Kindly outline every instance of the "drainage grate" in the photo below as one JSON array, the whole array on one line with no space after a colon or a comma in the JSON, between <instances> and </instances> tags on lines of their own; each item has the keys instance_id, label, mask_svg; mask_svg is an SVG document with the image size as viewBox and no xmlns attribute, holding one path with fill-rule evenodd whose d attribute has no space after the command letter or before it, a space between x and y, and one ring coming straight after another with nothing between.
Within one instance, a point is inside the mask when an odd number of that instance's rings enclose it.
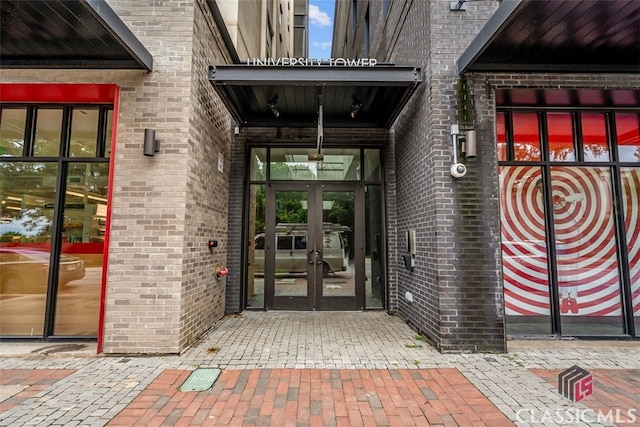
<instances>
[{"instance_id":1,"label":"drainage grate","mask_svg":"<svg viewBox=\"0 0 640 427\"><path fill-rule=\"evenodd\" d=\"M217 368L199 368L194 370L186 380L180 387L180 391L186 392L189 391L204 391L210 389L218 378L221 372L221 370Z\"/></svg>"}]
</instances>

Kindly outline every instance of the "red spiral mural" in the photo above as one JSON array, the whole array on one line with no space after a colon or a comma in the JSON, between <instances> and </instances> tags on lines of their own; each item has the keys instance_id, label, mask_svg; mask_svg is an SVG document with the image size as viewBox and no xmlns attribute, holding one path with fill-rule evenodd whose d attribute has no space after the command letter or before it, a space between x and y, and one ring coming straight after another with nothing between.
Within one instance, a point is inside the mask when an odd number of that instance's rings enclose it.
<instances>
[{"instance_id":1,"label":"red spiral mural","mask_svg":"<svg viewBox=\"0 0 640 427\"><path fill-rule=\"evenodd\" d=\"M561 315L605 316L621 314L620 277L616 247L615 218L609 169L605 167L552 167L551 172L553 218L557 267L557 275ZM505 305L507 315L550 315L549 280L541 168L522 166L501 168L502 229ZM630 172L622 177L626 193L625 214L632 288L636 310L640 309L640 272L637 266L640 256L640 227L638 213L640 184L637 172Z\"/></svg>"}]
</instances>

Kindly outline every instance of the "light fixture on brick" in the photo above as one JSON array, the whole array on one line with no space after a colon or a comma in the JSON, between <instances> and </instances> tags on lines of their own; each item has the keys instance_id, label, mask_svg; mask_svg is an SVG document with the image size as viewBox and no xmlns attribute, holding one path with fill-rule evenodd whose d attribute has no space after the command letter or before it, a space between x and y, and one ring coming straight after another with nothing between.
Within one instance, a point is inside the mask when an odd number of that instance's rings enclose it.
<instances>
[{"instance_id":1,"label":"light fixture on brick","mask_svg":"<svg viewBox=\"0 0 640 427\"><path fill-rule=\"evenodd\" d=\"M144 141L143 152L145 156L154 156L156 152L159 152L159 141L155 137L155 130L151 129L144 129Z\"/></svg>"}]
</instances>

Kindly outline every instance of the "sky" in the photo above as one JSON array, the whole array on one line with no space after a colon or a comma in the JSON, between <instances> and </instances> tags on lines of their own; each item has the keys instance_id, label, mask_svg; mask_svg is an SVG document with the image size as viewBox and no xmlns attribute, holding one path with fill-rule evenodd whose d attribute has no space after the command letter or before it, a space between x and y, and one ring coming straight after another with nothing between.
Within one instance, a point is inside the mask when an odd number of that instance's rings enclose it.
<instances>
[{"instance_id":1,"label":"sky","mask_svg":"<svg viewBox=\"0 0 640 427\"><path fill-rule=\"evenodd\" d=\"M309 0L309 58L320 59L329 59L331 56L331 45L333 29L334 6L335 0Z\"/></svg>"}]
</instances>

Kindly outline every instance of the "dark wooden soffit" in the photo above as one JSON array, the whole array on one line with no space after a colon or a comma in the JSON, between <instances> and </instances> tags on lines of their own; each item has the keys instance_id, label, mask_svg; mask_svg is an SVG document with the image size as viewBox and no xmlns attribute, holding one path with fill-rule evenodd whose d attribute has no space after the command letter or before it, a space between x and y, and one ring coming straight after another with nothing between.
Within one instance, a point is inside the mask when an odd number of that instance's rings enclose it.
<instances>
[{"instance_id":1,"label":"dark wooden soffit","mask_svg":"<svg viewBox=\"0 0 640 427\"><path fill-rule=\"evenodd\" d=\"M460 74L476 71L535 72L632 73L640 73L640 0L503 0L494 14L458 60L458 70Z\"/></svg>"},{"instance_id":2,"label":"dark wooden soffit","mask_svg":"<svg viewBox=\"0 0 640 427\"><path fill-rule=\"evenodd\" d=\"M152 55L148 51L104 0L0 0L0 66L7 68L59 68L92 69L140 69L152 71L153 65Z\"/></svg>"}]
</instances>

